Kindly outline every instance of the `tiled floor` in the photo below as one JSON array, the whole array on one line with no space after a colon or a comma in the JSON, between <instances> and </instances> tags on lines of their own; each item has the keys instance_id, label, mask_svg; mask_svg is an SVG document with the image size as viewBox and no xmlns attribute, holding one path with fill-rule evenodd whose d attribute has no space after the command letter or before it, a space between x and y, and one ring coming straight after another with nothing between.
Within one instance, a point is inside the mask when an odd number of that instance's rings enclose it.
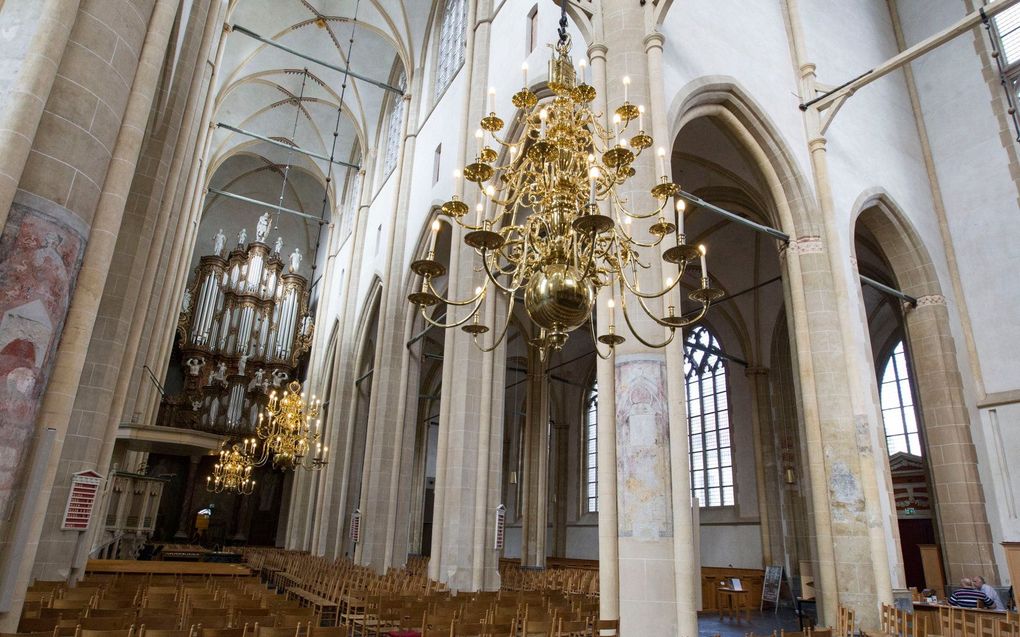
<instances>
[{"instance_id":1,"label":"tiled floor","mask_svg":"<svg viewBox=\"0 0 1020 637\"><path fill-rule=\"evenodd\" d=\"M755 611L751 613L749 619L736 620L728 618L720 620L717 612L704 612L699 614L699 637L712 637L716 635L723 637L742 637L750 632L756 635L771 635L774 631L778 634L780 630L793 631L799 630L798 620L791 609L780 608L777 612L767 611L763 613Z\"/></svg>"}]
</instances>

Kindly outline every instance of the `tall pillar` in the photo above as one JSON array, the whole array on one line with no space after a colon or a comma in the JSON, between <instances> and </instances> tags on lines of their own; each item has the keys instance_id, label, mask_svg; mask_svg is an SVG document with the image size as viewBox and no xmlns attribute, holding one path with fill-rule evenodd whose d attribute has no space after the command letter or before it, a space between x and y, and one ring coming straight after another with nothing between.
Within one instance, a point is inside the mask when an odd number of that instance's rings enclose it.
<instances>
[{"instance_id":1,"label":"tall pillar","mask_svg":"<svg viewBox=\"0 0 1020 637\"><path fill-rule=\"evenodd\" d=\"M669 428L670 476L672 493L673 569L676 631L682 635L692 635L698 633L697 612L700 606L700 560L696 545L700 538L700 529L692 510L689 444L683 345L683 333L679 330L665 349ZM643 40L647 63L652 136L662 148L668 148L667 155L671 157L672 140L666 116L668 109L664 93L665 82L662 58L662 50L665 39L661 33L652 30ZM668 304L682 305L675 291L668 296ZM661 284L661 274L653 285ZM668 170L672 173L671 161Z\"/></svg>"},{"instance_id":2,"label":"tall pillar","mask_svg":"<svg viewBox=\"0 0 1020 637\"><path fill-rule=\"evenodd\" d=\"M199 464L202 456L190 456L189 466L184 489L184 495L181 506L179 518L178 529L174 536L174 540L187 540L190 538L193 514L193 507L195 483Z\"/></svg>"},{"instance_id":3,"label":"tall pillar","mask_svg":"<svg viewBox=\"0 0 1020 637\"><path fill-rule=\"evenodd\" d=\"M0 155L0 230L4 227L28 157L78 11L80 0L8 0L3 7L3 17L6 31L4 45L0 54L0 68L19 70L14 77L0 81L0 148L5 149Z\"/></svg>"},{"instance_id":4,"label":"tall pillar","mask_svg":"<svg viewBox=\"0 0 1020 637\"><path fill-rule=\"evenodd\" d=\"M400 152L395 174L397 199L391 211L387 241L387 264L383 297L380 305L373 375L373 388L369 409L369 426L359 508L362 512L362 541L358 548L358 563L371 565L379 574L406 563L409 541L407 530L415 428L407 426L409 356L405 344L408 339L410 307L406 299L406 291L400 283L406 278L405 251L408 229L402 221L412 203L410 199L412 170L415 157L417 120L424 73L420 68L408 73L410 83L403 97Z\"/></svg>"},{"instance_id":5,"label":"tall pillar","mask_svg":"<svg viewBox=\"0 0 1020 637\"><path fill-rule=\"evenodd\" d=\"M501 371L492 366L504 356L503 346L490 353L482 353L469 336L460 330L452 329L446 333L439 433L433 533L429 575L457 590L494 590L499 587L498 554L491 546L495 510L499 503L498 480L502 447ZM478 0L468 3L468 28L465 64L461 73L466 73L462 131L472 131L485 113L485 90L489 65L492 0ZM449 297L469 298L482 279L472 266L476 264L474 251L463 244L463 232L454 225L451 241ZM462 166L467 163L467 135L461 137L456 164ZM463 316L457 307L446 321ZM478 382L477 370L483 370L482 378L487 387ZM485 303L491 307L497 304L490 298ZM488 405L482 405L483 397L490 397ZM474 197L477 191L471 189L468 196ZM480 440L483 431L487 440Z\"/></svg>"},{"instance_id":6,"label":"tall pillar","mask_svg":"<svg viewBox=\"0 0 1020 637\"><path fill-rule=\"evenodd\" d=\"M771 418L771 406L769 400L769 390L768 369L764 367L747 367L744 374L750 379L751 395L752 435L755 459L756 488L763 557L763 562L767 565L772 564L775 556L782 555L782 551L775 551L772 542L770 518L771 517L767 491L766 466L764 449L766 448L763 431L772 429L766 426Z\"/></svg>"},{"instance_id":7,"label":"tall pillar","mask_svg":"<svg viewBox=\"0 0 1020 637\"><path fill-rule=\"evenodd\" d=\"M157 0L148 26L122 123L93 221L90 238L68 313L68 328L76 331L62 335L52 381L40 408L41 421L58 429L57 446L62 448L60 467L51 468L51 484L45 528L40 518L40 559L36 560L34 571L36 577L50 579L69 571L74 575L78 566L74 557L77 538L69 538L67 533L59 531L59 521L64 509L72 472L96 467L106 430L106 422L83 419L73 428L69 427L93 333L123 220L128 197L150 117L153 100L180 0ZM98 392L86 391L81 400L96 411L109 409L108 403L101 407Z\"/></svg>"},{"instance_id":8,"label":"tall pillar","mask_svg":"<svg viewBox=\"0 0 1020 637\"><path fill-rule=\"evenodd\" d=\"M0 337L3 359L0 382L5 389L0 399L0 417L4 422L0 470L0 518L6 521L0 535L19 520L27 521L30 541L23 545L6 544L0 564L18 570L16 589L24 590L31 570L68 423L67 416L81 371L80 360L91 334L92 322L73 307L96 302L101 294L134 165L170 31L161 29L166 20L149 21L154 3L121 1L87 2L76 15L70 38L77 46L66 48L49 94L0 242L0 281L7 294L0 308ZM43 479L41 497L19 502L20 458L28 455L37 413L42 414L40 432L49 426L56 430L52 459ZM17 592L11 612L0 617L0 630L14 630L21 601ZM95 37L98 30L117 37Z\"/></svg>"},{"instance_id":9,"label":"tall pillar","mask_svg":"<svg viewBox=\"0 0 1020 637\"><path fill-rule=\"evenodd\" d=\"M812 490L825 490L831 536L835 586L820 610L820 617L834 622L837 604L853 608L863 627L872 628L878 625L880 604L892 602L892 567L899 559L893 556L898 539L891 494L886 491L888 464L880 457L882 424L873 393L874 374L866 355L869 343L859 319L863 315L856 276L849 259L849 242L842 217L835 212L820 112L812 106L804 110L804 123L819 214L820 227L798 228L802 249L798 258L804 277L790 282L793 287L803 286L804 297L811 299L811 306L805 308L811 323L808 349L799 354L811 356L813 380L819 396L819 430L813 433L814 423L808 423L808 451L812 463L822 463L825 473L811 483ZM795 64L802 96L818 94L814 64L807 60L797 0L785 0Z\"/></svg>"},{"instance_id":10,"label":"tall pillar","mask_svg":"<svg viewBox=\"0 0 1020 637\"><path fill-rule=\"evenodd\" d=\"M615 392L617 496L617 532L619 552L619 613L622 633L641 632L677 635L696 635L693 610L692 545L682 536L691 532L689 477L686 456L686 420L684 414L682 373L671 379L668 373L676 364L676 352L644 345L623 327L622 302L618 298L615 323L627 341L615 349L615 384L600 389L600 395ZM623 77L630 77L630 101L659 111L660 123L651 129L657 145L668 146L663 107L655 105L662 102L661 72L657 69L655 55L645 42L651 22L651 4L643 5L625 0L605 0L602 18L607 33L606 80L608 113L623 103ZM620 188L620 195L634 212L646 211L656 204L649 193L655 182L654 151L642 153L635 163L636 175ZM648 342L663 343L665 331L631 302L628 309L634 329ZM642 289L661 289L664 273L658 258L651 258L651 267L639 274ZM649 220L634 220L632 234L648 237ZM651 312L662 313L662 302L657 300L648 304Z\"/></svg>"},{"instance_id":11,"label":"tall pillar","mask_svg":"<svg viewBox=\"0 0 1020 637\"><path fill-rule=\"evenodd\" d=\"M617 470L616 404L615 383L615 352L611 350L606 358L598 356L596 362L596 381L600 391L597 400L597 469L600 607L600 617L608 620L619 619L620 614ZM608 114L606 88L606 56L608 48L602 41L590 44L587 52L591 65L593 87L596 91L598 112ZM606 287L599 291L596 310L596 324L600 329L610 322L608 303L614 292ZM603 202L603 215L609 211ZM607 121L600 122L605 126Z\"/></svg>"},{"instance_id":12,"label":"tall pillar","mask_svg":"<svg viewBox=\"0 0 1020 637\"><path fill-rule=\"evenodd\" d=\"M522 540L521 558L523 567L544 568L547 554L549 453L550 420L549 415L549 387L546 361L541 360L539 349L529 345L528 350L527 394L523 456L522 497Z\"/></svg>"}]
</instances>

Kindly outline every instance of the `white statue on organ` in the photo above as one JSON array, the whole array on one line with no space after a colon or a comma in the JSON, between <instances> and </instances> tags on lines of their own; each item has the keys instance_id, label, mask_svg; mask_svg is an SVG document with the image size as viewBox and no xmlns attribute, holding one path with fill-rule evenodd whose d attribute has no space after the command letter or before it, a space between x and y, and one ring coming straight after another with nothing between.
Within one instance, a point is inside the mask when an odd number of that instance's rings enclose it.
<instances>
[{"instance_id":1,"label":"white statue on organ","mask_svg":"<svg viewBox=\"0 0 1020 637\"><path fill-rule=\"evenodd\" d=\"M248 386L248 390L250 391L262 386L265 379L265 374L264 369L260 368L256 370L256 371L252 380Z\"/></svg>"},{"instance_id":2,"label":"white statue on organ","mask_svg":"<svg viewBox=\"0 0 1020 637\"><path fill-rule=\"evenodd\" d=\"M266 212L259 219L256 230L255 239L258 242L264 242L270 229L271 221L271 217L270 213Z\"/></svg>"},{"instance_id":3,"label":"white statue on organ","mask_svg":"<svg viewBox=\"0 0 1020 637\"><path fill-rule=\"evenodd\" d=\"M227 367L225 362L221 362L212 374L210 378L210 385L214 384L214 382L218 382L226 386L226 379Z\"/></svg>"},{"instance_id":4,"label":"white statue on organ","mask_svg":"<svg viewBox=\"0 0 1020 637\"><path fill-rule=\"evenodd\" d=\"M273 250L273 254L279 256L282 252L283 245L283 241L282 236L279 236L274 243Z\"/></svg>"},{"instance_id":5,"label":"white statue on organ","mask_svg":"<svg viewBox=\"0 0 1020 637\"><path fill-rule=\"evenodd\" d=\"M223 256L222 253L225 246L226 241L226 237L221 227L214 237L214 248L213 253L218 256Z\"/></svg>"},{"instance_id":6,"label":"white statue on organ","mask_svg":"<svg viewBox=\"0 0 1020 637\"><path fill-rule=\"evenodd\" d=\"M247 363L249 357L247 353L241 355L238 364L238 375L244 375Z\"/></svg>"},{"instance_id":7,"label":"white statue on organ","mask_svg":"<svg viewBox=\"0 0 1020 637\"><path fill-rule=\"evenodd\" d=\"M182 303L181 312L183 313L188 311L191 305L192 300L192 296L191 291L186 289L183 296Z\"/></svg>"},{"instance_id":8,"label":"white statue on organ","mask_svg":"<svg viewBox=\"0 0 1020 637\"><path fill-rule=\"evenodd\" d=\"M247 232L246 228L242 228L238 234L238 247L242 247L246 245L247 241Z\"/></svg>"},{"instance_id":9,"label":"white statue on organ","mask_svg":"<svg viewBox=\"0 0 1020 637\"><path fill-rule=\"evenodd\" d=\"M185 363L189 371L189 375L194 376L198 376L204 363L204 359L200 357L191 357Z\"/></svg>"},{"instance_id":10,"label":"white statue on organ","mask_svg":"<svg viewBox=\"0 0 1020 637\"><path fill-rule=\"evenodd\" d=\"M295 273L298 271L302 257L300 250L296 247L291 254L289 260L290 261L289 272Z\"/></svg>"}]
</instances>

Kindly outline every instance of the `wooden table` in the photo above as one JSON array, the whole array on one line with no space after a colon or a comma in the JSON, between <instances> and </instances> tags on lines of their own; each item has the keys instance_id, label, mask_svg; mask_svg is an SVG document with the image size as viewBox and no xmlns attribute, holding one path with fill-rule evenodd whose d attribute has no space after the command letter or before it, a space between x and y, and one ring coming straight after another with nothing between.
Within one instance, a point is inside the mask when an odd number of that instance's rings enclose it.
<instances>
[{"instance_id":1,"label":"wooden table","mask_svg":"<svg viewBox=\"0 0 1020 637\"><path fill-rule=\"evenodd\" d=\"M750 620L750 610L749 595L750 591L745 589L737 589L730 587L719 587L717 590L719 602L719 618L722 619L724 613L740 621L740 612L744 611L745 619Z\"/></svg>"},{"instance_id":2,"label":"wooden table","mask_svg":"<svg viewBox=\"0 0 1020 637\"><path fill-rule=\"evenodd\" d=\"M251 574L251 570L245 565L229 563L205 562L148 561L132 560L104 560L90 559L86 564L86 573L100 573L192 575L233 576L247 576Z\"/></svg>"}]
</instances>

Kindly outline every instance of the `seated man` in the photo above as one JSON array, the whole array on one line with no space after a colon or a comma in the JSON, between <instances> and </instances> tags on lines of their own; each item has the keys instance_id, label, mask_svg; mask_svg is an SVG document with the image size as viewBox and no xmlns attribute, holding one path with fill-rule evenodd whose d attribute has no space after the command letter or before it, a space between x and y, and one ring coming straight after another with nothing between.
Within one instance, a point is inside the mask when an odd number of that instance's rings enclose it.
<instances>
[{"instance_id":1,"label":"seated man","mask_svg":"<svg viewBox=\"0 0 1020 637\"><path fill-rule=\"evenodd\" d=\"M977 608L979 602L989 609L994 603L990 597L975 587L973 581L969 578L964 577L961 581L961 587L951 594L948 601L950 605L966 608Z\"/></svg>"},{"instance_id":2,"label":"seated man","mask_svg":"<svg viewBox=\"0 0 1020 637\"><path fill-rule=\"evenodd\" d=\"M986 583L985 579L981 575L973 577L973 581L975 586L993 601L993 605L988 607L997 610L1005 610L1005 607L998 593L995 588Z\"/></svg>"}]
</instances>

